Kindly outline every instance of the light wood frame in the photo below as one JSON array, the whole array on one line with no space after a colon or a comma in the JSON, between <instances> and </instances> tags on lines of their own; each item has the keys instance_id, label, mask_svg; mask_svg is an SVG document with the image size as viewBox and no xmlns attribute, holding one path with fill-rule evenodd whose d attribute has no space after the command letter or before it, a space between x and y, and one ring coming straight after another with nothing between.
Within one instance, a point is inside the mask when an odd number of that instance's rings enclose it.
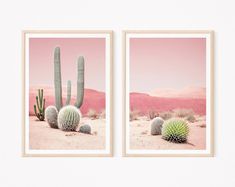
<instances>
[{"instance_id":1,"label":"light wood frame","mask_svg":"<svg viewBox=\"0 0 235 187\"><path fill-rule=\"evenodd\" d=\"M22 32L22 157L112 157L113 155L113 31L109 30L25 30L23 31ZM25 67L26 69L25 62L25 44L26 34L108 34L110 38L110 69L109 68L110 74L110 78L109 76L110 82L110 106L109 111L110 109L110 140L109 138L110 144L110 149L109 153L101 154L30 154L26 153L25 144L25 120L26 122L25 115L25 103L26 99L25 90ZM108 139L105 140L108 141Z\"/></svg>"},{"instance_id":2,"label":"light wood frame","mask_svg":"<svg viewBox=\"0 0 235 187\"><path fill-rule=\"evenodd\" d=\"M213 157L214 155L214 31L212 30L127 30L123 31L123 85L123 109L122 113L123 119L123 139L122 137L123 142L123 146L122 153L124 157ZM126 115L130 115L126 113L126 35L128 34L209 34L210 36L210 90L210 112L211 110L210 117L210 153L200 154L141 154L143 153L135 154L130 154L126 152L126 125L130 125L126 123Z\"/></svg>"}]
</instances>

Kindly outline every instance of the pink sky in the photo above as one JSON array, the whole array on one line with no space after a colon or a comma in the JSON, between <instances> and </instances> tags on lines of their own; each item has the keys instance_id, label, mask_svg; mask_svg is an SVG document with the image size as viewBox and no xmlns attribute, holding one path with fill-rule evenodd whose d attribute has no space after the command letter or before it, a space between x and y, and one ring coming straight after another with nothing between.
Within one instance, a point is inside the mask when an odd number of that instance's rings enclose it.
<instances>
[{"instance_id":1,"label":"pink sky","mask_svg":"<svg viewBox=\"0 0 235 187\"><path fill-rule=\"evenodd\" d=\"M85 88L96 89L94 90L105 91L105 39L103 38L31 38L29 44L29 69L30 86L36 86L45 85L54 86L54 63L53 59L55 47L60 47L61 59L62 85L67 85L67 80L71 80L73 86L76 86L76 79L77 75L76 68L76 62L79 56L84 56L85 62Z\"/></svg>"},{"instance_id":2,"label":"pink sky","mask_svg":"<svg viewBox=\"0 0 235 187\"><path fill-rule=\"evenodd\" d=\"M202 38L131 38L130 41L130 92L138 92L149 93L157 89L174 89L178 90L183 89L189 87L206 87L206 39Z\"/></svg>"}]
</instances>

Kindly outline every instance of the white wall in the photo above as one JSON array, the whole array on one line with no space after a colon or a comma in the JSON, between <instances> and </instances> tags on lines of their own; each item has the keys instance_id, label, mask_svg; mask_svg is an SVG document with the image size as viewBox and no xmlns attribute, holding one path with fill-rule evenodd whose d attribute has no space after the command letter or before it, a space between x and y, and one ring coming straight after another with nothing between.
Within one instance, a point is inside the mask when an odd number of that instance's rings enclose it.
<instances>
[{"instance_id":1,"label":"white wall","mask_svg":"<svg viewBox=\"0 0 235 187\"><path fill-rule=\"evenodd\" d=\"M134 1L120 0L115 1L107 0L99 0L95 1L87 0L40 0L34 1L18 0L1 0L0 5L0 22L1 26L0 33L0 83L1 87L0 96L0 187L34 187L51 186L62 187L67 186L71 187L76 186L96 186L109 187L132 186L189 187L209 186L218 187L224 186L229 187L235 186L235 126L234 119L235 109L234 105L235 101L235 70L235 13L233 0L179 0L175 1L165 0L152 0ZM215 29L215 85L215 122L216 130L215 134L216 154L215 158L121 158L121 135L122 129L121 112L122 106L120 97L122 89L121 83L122 67L122 29ZM115 157L111 158L21 158L21 32L24 29L114 29L114 44L115 122Z\"/></svg>"}]
</instances>

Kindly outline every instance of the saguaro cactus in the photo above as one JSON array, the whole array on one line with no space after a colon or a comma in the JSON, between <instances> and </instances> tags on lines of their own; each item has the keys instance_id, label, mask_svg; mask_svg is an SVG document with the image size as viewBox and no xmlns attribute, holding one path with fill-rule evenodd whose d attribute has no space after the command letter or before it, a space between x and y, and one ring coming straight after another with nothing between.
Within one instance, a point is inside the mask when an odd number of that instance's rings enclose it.
<instances>
[{"instance_id":1,"label":"saguaro cactus","mask_svg":"<svg viewBox=\"0 0 235 187\"><path fill-rule=\"evenodd\" d=\"M84 94L84 58L85 57L81 56L78 58L77 65L77 95L76 102L75 106L78 108L80 108L83 102Z\"/></svg>"},{"instance_id":2,"label":"saguaro cactus","mask_svg":"<svg viewBox=\"0 0 235 187\"><path fill-rule=\"evenodd\" d=\"M54 51L54 79L55 95L55 99L56 107L58 111L63 107L62 94L62 88L61 71L60 52L60 48L58 47L56 47ZM81 56L78 58L77 65L77 96L75 106L78 108L80 108L83 102L84 94L84 58L85 57ZM68 105L70 104L71 96L71 81L68 81L67 84L67 94L66 105Z\"/></svg>"},{"instance_id":3,"label":"saguaro cactus","mask_svg":"<svg viewBox=\"0 0 235 187\"><path fill-rule=\"evenodd\" d=\"M55 94L55 101L57 110L59 111L63 105L62 100L62 90L61 75L61 71L60 54L60 48L58 47L56 47L54 51L54 78Z\"/></svg>"},{"instance_id":4,"label":"saguaro cactus","mask_svg":"<svg viewBox=\"0 0 235 187\"><path fill-rule=\"evenodd\" d=\"M43 89L39 89L38 92L38 96L36 96L36 105L34 105L34 110L35 114L40 121L44 121L45 117L45 99L43 97Z\"/></svg>"},{"instance_id":5,"label":"saguaro cactus","mask_svg":"<svg viewBox=\"0 0 235 187\"><path fill-rule=\"evenodd\" d=\"M67 94L66 105L69 105L70 104L71 96L71 82L69 79L67 82Z\"/></svg>"}]
</instances>

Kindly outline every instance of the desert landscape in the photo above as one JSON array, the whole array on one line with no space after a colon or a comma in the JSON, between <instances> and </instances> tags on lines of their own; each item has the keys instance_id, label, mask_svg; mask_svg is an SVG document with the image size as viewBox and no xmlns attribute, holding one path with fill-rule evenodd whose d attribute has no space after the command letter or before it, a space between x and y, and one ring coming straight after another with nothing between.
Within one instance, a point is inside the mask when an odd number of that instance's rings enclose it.
<instances>
[{"instance_id":1,"label":"desert landscape","mask_svg":"<svg viewBox=\"0 0 235 187\"><path fill-rule=\"evenodd\" d=\"M135 112L134 116L132 116L130 120L130 149L136 149L169 150L183 150L187 149L202 150L206 148L206 121L205 116L193 115L189 115L182 118L187 121L189 128L189 133L188 137L187 142L181 143L177 143L164 140L161 135L151 135L151 121L150 116L138 116L138 113ZM174 112L163 112L155 116L161 116L163 119L168 120L174 116ZM183 110L186 111L188 110Z\"/></svg>"},{"instance_id":2,"label":"desert landscape","mask_svg":"<svg viewBox=\"0 0 235 187\"><path fill-rule=\"evenodd\" d=\"M80 52L74 51L71 55L70 51L73 47L73 45L66 45L67 42L74 42L71 40L66 40L62 39L57 41L48 39L46 42L52 42L50 51L46 50L43 50L44 53L52 52L53 56L49 55L44 59L50 69L47 74L47 78L43 81L37 76L38 56L37 49L31 57L33 57L31 62L36 64L30 68L35 72L31 74L29 93L29 150L104 150L106 143L106 129L105 102L104 77L102 73L102 70L94 72L98 75L102 74L99 78L99 81L92 79L89 73L85 75L85 68L89 66L93 61L86 60L85 56L76 56L74 55ZM63 70L68 73L62 74L64 62L67 66L67 61L63 59L65 53L72 62ZM72 74L74 78L71 80L67 80L67 86L63 81L63 76L68 76ZM35 49L36 49L43 44L41 40L35 40ZM53 47L58 41L62 42L62 53L61 50L61 46ZM93 86L86 85L89 88L85 88L85 80ZM86 71L94 75L94 74L89 67ZM69 56L73 56L74 64ZM80 42L75 44L79 46ZM100 64L104 65L104 61ZM84 40L77 40L81 42ZM95 90L100 89L104 91Z\"/></svg>"},{"instance_id":3,"label":"desert landscape","mask_svg":"<svg viewBox=\"0 0 235 187\"><path fill-rule=\"evenodd\" d=\"M140 149L173 150L177 149L182 150L188 149L201 150L206 149L206 105L205 88L187 88L178 91L172 90L158 90L150 94L144 93L130 93L130 106L131 110L130 115L130 149ZM187 140L183 143L167 141L163 139L161 133L156 135L151 135L151 126L155 118L159 118L166 122L170 120L179 119L184 120L189 129Z\"/></svg>"},{"instance_id":4,"label":"desert landscape","mask_svg":"<svg viewBox=\"0 0 235 187\"><path fill-rule=\"evenodd\" d=\"M101 119L93 119L86 117L82 118L81 124L75 131L71 132L62 131L58 129L53 129L44 121L40 121L34 116L30 116L29 121L30 119L30 126L29 131L30 129L29 139L30 141L29 148L33 150L90 150L94 150L105 149L105 119L99 118ZM79 132L79 127L88 123L91 127L91 133L89 134Z\"/></svg>"}]
</instances>

